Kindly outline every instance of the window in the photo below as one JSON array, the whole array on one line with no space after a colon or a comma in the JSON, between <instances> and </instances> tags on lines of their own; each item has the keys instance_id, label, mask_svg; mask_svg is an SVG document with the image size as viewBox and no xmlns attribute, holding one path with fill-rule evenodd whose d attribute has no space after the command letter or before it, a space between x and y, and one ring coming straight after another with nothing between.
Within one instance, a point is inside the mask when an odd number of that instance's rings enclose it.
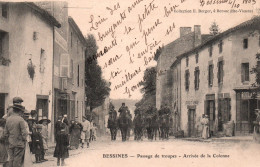
<instances>
[{"instance_id":1,"label":"window","mask_svg":"<svg viewBox=\"0 0 260 167\"><path fill-rule=\"evenodd\" d=\"M199 60L199 56L198 51L195 56L196 62L197 64Z\"/></svg>"},{"instance_id":2,"label":"window","mask_svg":"<svg viewBox=\"0 0 260 167\"><path fill-rule=\"evenodd\" d=\"M78 44L78 39L77 42L77 55L79 53Z\"/></svg>"},{"instance_id":3,"label":"window","mask_svg":"<svg viewBox=\"0 0 260 167\"><path fill-rule=\"evenodd\" d=\"M71 58L70 63L70 77L73 79L74 76L73 74L74 74L73 64L73 60ZM72 83L73 81L72 79Z\"/></svg>"},{"instance_id":4,"label":"window","mask_svg":"<svg viewBox=\"0 0 260 167\"><path fill-rule=\"evenodd\" d=\"M71 49L73 45L73 42L72 37L73 39L72 35L73 35L71 31Z\"/></svg>"},{"instance_id":5,"label":"window","mask_svg":"<svg viewBox=\"0 0 260 167\"><path fill-rule=\"evenodd\" d=\"M259 48L260 46L260 34L259 36Z\"/></svg>"},{"instance_id":6,"label":"window","mask_svg":"<svg viewBox=\"0 0 260 167\"><path fill-rule=\"evenodd\" d=\"M185 90L188 91L189 89L189 77L190 75L189 70L186 70L185 73Z\"/></svg>"},{"instance_id":7,"label":"window","mask_svg":"<svg viewBox=\"0 0 260 167\"><path fill-rule=\"evenodd\" d=\"M249 81L249 63L242 63L241 68L241 79L242 83L248 81Z\"/></svg>"},{"instance_id":8,"label":"window","mask_svg":"<svg viewBox=\"0 0 260 167\"><path fill-rule=\"evenodd\" d=\"M196 67L194 73L195 78L194 83L195 90L198 90L199 88L199 83L200 79L199 78L200 72L199 67Z\"/></svg>"},{"instance_id":9,"label":"window","mask_svg":"<svg viewBox=\"0 0 260 167\"><path fill-rule=\"evenodd\" d=\"M7 10L8 12L8 8L7 4L2 4L2 17L7 18L7 13L8 15Z\"/></svg>"},{"instance_id":10,"label":"window","mask_svg":"<svg viewBox=\"0 0 260 167\"><path fill-rule=\"evenodd\" d=\"M61 70L60 74L60 77L68 77L69 73L69 54L61 54L60 59L60 69L61 67L60 72Z\"/></svg>"},{"instance_id":11,"label":"window","mask_svg":"<svg viewBox=\"0 0 260 167\"><path fill-rule=\"evenodd\" d=\"M214 46L210 45L209 50L209 56L212 57L213 51L213 47Z\"/></svg>"},{"instance_id":12,"label":"window","mask_svg":"<svg viewBox=\"0 0 260 167\"><path fill-rule=\"evenodd\" d=\"M223 79L224 73L223 68L224 62L223 61L219 61L218 64L218 83L221 84L223 83Z\"/></svg>"},{"instance_id":13,"label":"window","mask_svg":"<svg viewBox=\"0 0 260 167\"><path fill-rule=\"evenodd\" d=\"M40 73L44 73L45 67L45 63L46 57L45 50L43 49L41 49L40 60Z\"/></svg>"},{"instance_id":14,"label":"window","mask_svg":"<svg viewBox=\"0 0 260 167\"><path fill-rule=\"evenodd\" d=\"M248 48L248 38L247 38L243 40L243 48L246 49Z\"/></svg>"},{"instance_id":15,"label":"window","mask_svg":"<svg viewBox=\"0 0 260 167\"><path fill-rule=\"evenodd\" d=\"M3 35L1 34L4 34L0 32L0 57L3 57Z\"/></svg>"},{"instance_id":16,"label":"window","mask_svg":"<svg viewBox=\"0 0 260 167\"><path fill-rule=\"evenodd\" d=\"M80 81L79 74L80 68L78 64L77 75L77 85L79 88L79 81L80 83L79 79Z\"/></svg>"},{"instance_id":17,"label":"window","mask_svg":"<svg viewBox=\"0 0 260 167\"><path fill-rule=\"evenodd\" d=\"M211 64L210 66L209 64L208 75L208 84L211 88L213 84L213 64Z\"/></svg>"},{"instance_id":18,"label":"window","mask_svg":"<svg viewBox=\"0 0 260 167\"><path fill-rule=\"evenodd\" d=\"M223 49L223 41L221 40L219 44L219 53L222 53Z\"/></svg>"},{"instance_id":19,"label":"window","mask_svg":"<svg viewBox=\"0 0 260 167\"><path fill-rule=\"evenodd\" d=\"M186 57L186 67L188 67L189 63L189 57Z\"/></svg>"}]
</instances>

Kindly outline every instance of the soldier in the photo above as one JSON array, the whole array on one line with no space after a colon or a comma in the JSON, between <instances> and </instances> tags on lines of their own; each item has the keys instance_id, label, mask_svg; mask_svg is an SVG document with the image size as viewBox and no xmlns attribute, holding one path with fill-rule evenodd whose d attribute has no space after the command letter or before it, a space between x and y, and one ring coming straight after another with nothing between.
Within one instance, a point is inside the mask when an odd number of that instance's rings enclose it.
<instances>
[{"instance_id":1,"label":"soldier","mask_svg":"<svg viewBox=\"0 0 260 167\"><path fill-rule=\"evenodd\" d=\"M111 136L111 140L113 140L111 141L116 140L117 130L117 121L116 123L117 119L117 113L114 109L114 107L113 105L110 109L109 113L108 124L107 128L111 129L110 130Z\"/></svg>"}]
</instances>

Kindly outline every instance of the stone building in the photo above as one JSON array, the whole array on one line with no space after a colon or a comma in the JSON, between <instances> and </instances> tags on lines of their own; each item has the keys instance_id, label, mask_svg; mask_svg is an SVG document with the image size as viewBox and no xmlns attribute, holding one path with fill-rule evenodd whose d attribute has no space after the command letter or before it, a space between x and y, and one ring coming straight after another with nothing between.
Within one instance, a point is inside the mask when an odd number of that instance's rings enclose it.
<instances>
[{"instance_id":1,"label":"stone building","mask_svg":"<svg viewBox=\"0 0 260 167\"><path fill-rule=\"evenodd\" d=\"M177 121L178 114L181 110L181 104L178 100L180 97L180 88L176 82L173 82L180 76L178 71L177 74L175 69L171 69L172 64L176 61L176 57L186 52L199 45L208 38L211 36L206 34L201 34L201 30L199 25L195 25L193 32L191 27L180 27L180 37L174 41L165 46L164 47L161 54L154 59L157 61L157 70L156 93L156 108L159 109L164 105L167 105L175 113L173 118L174 122L174 130L179 126L180 121ZM172 76L173 73L177 75ZM172 87L174 83L174 90Z\"/></svg>"},{"instance_id":2,"label":"stone building","mask_svg":"<svg viewBox=\"0 0 260 167\"><path fill-rule=\"evenodd\" d=\"M52 107L53 97L52 85L53 77L52 79L53 69L53 41L54 27L59 28L60 24L56 19L44 10L40 8L33 3L27 3L23 2L19 3L5 3L1 2L0 5L0 107L1 105L0 114L1 118L5 112L8 105L12 104L12 98L19 95L24 100L23 104L27 110L38 110L38 120L43 116L47 116L50 120L53 113Z\"/></svg>"},{"instance_id":3,"label":"stone building","mask_svg":"<svg viewBox=\"0 0 260 167\"><path fill-rule=\"evenodd\" d=\"M78 116L80 122L81 120L82 122L82 116L85 115L85 52L86 42L84 37L79 28L71 16L68 18L69 26L69 44L68 48L70 57L69 61L70 65L69 77L67 83L68 83L67 90L70 95L70 109L68 115L71 120Z\"/></svg>"},{"instance_id":4,"label":"stone building","mask_svg":"<svg viewBox=\"0 0 260 167\"><path fill-rule=\"evenodd\" d=\"M72 18L68 16L68 3L64 1L59 1L47 2L42 2L36 2L36 4L47 11L61 23L61 27L59 29L55 29L54 34L54 62L53 84L54 100L53 107L54 113L52 117L52 126L54 129L54 124L58 117L67 114L70 121L76 118L77 116L80 122L85 112L85 58L85 50L86 42L84 36L75 22Z\"/></svg>"},{"instance_id":5,"label":"stone building","mask_svg":"<svg viewBox=\"0 0 260 167\"><path fill-rule=\"evenodd\" d=\"M251 74L250 71L258 63L256 56L260 48L260 16L251 19L225 31L211 38L200 45L177 57L176 61L172 65L172 69L178 73L173 89L180 89L177 99L181 102L181 112L180 116L181 124L181 129L185 131L185 136L195 137L200 135L201 131L200 125L200 121L202 114L207 114L209 118L211 134L215 135L224 130L223 125L230 121L234 121L235 125L235 135L246 135L253 132L253 123L256 117L254 110L260 107L259 97L252 99L252 85L255 81L255 74Z\"/></svg>"}]
</instances>

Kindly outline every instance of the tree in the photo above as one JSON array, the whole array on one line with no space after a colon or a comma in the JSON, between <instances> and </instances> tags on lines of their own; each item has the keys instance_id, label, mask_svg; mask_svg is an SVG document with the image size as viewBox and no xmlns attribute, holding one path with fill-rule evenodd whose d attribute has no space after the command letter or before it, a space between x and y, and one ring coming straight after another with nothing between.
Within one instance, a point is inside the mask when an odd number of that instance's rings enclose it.
<instances>
[{"instance_id":1,"label":"tree","mask_svg":"<svg viewBox=\"0 0 260 167\"><path fill-rule=\"evenodd\" d=\"M219 27L215 21L211 24L211 27L209 29L211 35L216 35L220 33L221 31Z\"/></svg>"},{"instance_id":2,"label":"tree","mask_svg":"<svg viewBox=\"0 0 260 167\"><path fill-rule=\"evenodd\" d=\"M139 108L143 113L145 112L149 109L150 105L151 107L155 107L156 101L156 68L154 67L150 67L152 68L147 68L144 73L143 81L139 84L143 86L141 89L141 93L143 93L143 96L141 100L135 104L136 108Z\"/></svg>"},{"instance_id":3,"label":"tree","mask_svg":"<svg viewBox=\"0 0 260 167\"><path fill-rule=\"evenodd\" d=\"M109 94L110 92L110 87L109 89L110 84L105 80L102 77L102 72L101 68L98 64L97 61L93 61L90 63L88 63L87 58L91 57L97 53L98 48L97 46L95 37L91 34L89 34L86 38L86 44L87 42L86 49L86 53L85 72L85 83L86 85L85 92L87 99L87 106L89 106L91 111L96 107L97 107L103 104L105 99Z\"/></svg>"},{"instance_id":4,"label":"tree","mask_svg":"<svg viewBox=\"0 0 260 167\"><path fill-rule=\"evenodd\" d=\"M252 94L252 98L254 99L257 98L258 93L259 95L260 89L260 53L257 53L256 56L257 63L255 67L252 68L250 72L253 74L255 74L255 82L251 85L252 87L252 89L250 90Z\"/></svg>"}]
</instances>

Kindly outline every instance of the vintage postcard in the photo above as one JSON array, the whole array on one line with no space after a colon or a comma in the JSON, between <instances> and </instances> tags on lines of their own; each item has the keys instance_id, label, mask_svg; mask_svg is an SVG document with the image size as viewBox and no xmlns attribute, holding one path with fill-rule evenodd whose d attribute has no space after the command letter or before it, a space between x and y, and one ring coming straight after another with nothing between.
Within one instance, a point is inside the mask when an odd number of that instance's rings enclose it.
<instances>
[{"instance_id":1,"label":"vintage postcard","mask_svg":"<svg viewBox=\"0 0 260 167\"><path fill-rule=\"evenodd\" d=\"M260 162L260 0L254 0L85 0L51 1L16 1L0 0L0 7L0 167L30 167L62 166L79 167L114 167L129 166L169 167L173 166L182 167L218 167L222 166L247 167L258 167Z\"/></svg>"}]
</instances>

